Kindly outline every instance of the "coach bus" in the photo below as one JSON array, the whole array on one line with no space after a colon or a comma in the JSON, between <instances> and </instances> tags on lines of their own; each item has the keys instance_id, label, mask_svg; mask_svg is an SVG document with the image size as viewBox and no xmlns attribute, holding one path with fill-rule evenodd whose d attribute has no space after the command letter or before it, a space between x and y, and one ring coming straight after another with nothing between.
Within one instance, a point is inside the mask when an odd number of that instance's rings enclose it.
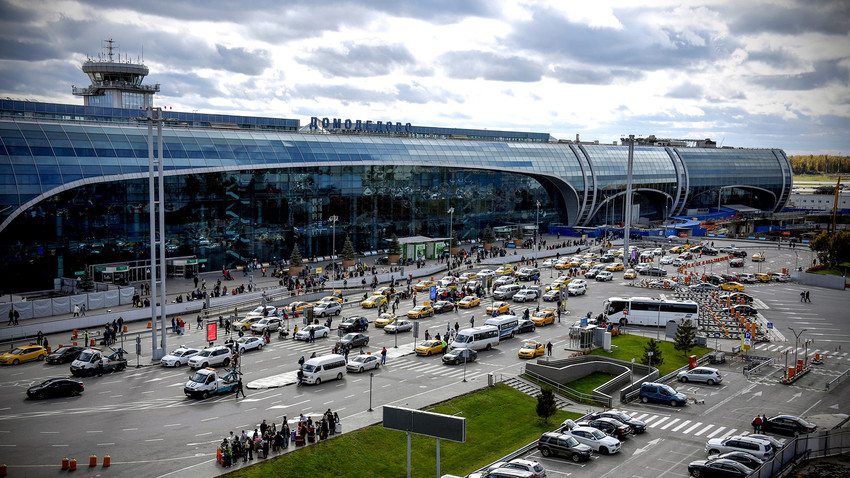
<instances>
[{"instance_id":1,"label":"coach bus","mask_svg":"<svg viewBox=\"0 0 850 478\"><path fill-rule=\"evenodd\" d=\"M678 322L684 319L690 319L695 325L699 316L699 305L692 301L679 301L663 298L634 297L630 298L613 297L606 300L603 304L603 310L611 323L625 325L636 325L663 326L670 322Z\"/></svg>"},{"instance_id":2,"label":"coach bus","mask_svg":"<svg viewBox=\"0 0 850 478\"><path fill-rule=\"evenodd\" d=\"M499 339L513 338L518 327L518 317L513 315L502 315L495 317L486 319L485 325L491 325L497 327L499 330Z\"/></svg>"}]
</instances>

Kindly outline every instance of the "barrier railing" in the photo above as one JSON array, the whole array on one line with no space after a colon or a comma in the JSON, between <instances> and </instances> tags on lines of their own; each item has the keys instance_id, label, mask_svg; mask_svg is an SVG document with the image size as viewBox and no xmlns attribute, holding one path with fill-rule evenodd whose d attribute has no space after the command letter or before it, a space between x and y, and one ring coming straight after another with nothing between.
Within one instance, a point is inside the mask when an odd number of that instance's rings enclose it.
<instances>
[{"instance_id":1,"label":"barrier railing","mask_svg":"<svg viewBox=\"0 0 850 478\"><path fill-rule=\"evenodd\" d=\"M839 382L849 374L850 374L850 369L848 369L837 377L830 381L826 383L826 390L829 391L831 386L838 383Z\"/></svg>"}]
</instances>

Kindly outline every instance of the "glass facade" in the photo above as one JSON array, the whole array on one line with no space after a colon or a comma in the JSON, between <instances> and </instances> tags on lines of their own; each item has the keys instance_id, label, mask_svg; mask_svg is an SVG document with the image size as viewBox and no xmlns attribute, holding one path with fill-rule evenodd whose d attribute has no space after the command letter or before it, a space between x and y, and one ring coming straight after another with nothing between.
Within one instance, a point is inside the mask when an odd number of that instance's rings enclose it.
<instances>
[{"instance_id":1,"label":"glass facade","mask_svg":"<svg viewBox=\"0 0 850 478\"><path fill-rule=\"evenodd\" d=\"M535 222L539 200L541 229L550 224L587 225L621 222L626 179L627 146L540 142L541 133L531 133L526 141L435 139L444 129L422 127L407 137L373 134L312 134L296 132L298 120L176 113L177 125L165 126L163 136L168 254L204 257L209 270L236 265L254 257L264 260L286 258L295 243L306 257L329 255L333 248L328 217L337 214L336 251L348 234L358 251L383 249L390 235L445 237L449 232L447 209L455 207L453 230L463 239L477 238L483 226ZM147 128L120 109L0 101L0 241L7 270L0 289L16 290L46 287L55 276L71 276L88 264L145 259L148 254L148 169ZM790 188L790 167L780 150L757 150L636 147L634 166L635 201L644 220L661 219L690 208L716 205L719 192L723 203L742 203L770 211L781 207ZM231 128L214 127L213 117L231 122ZM504 136L504 132L469 130L477 135Z\"/></svg>"}]
</instances>

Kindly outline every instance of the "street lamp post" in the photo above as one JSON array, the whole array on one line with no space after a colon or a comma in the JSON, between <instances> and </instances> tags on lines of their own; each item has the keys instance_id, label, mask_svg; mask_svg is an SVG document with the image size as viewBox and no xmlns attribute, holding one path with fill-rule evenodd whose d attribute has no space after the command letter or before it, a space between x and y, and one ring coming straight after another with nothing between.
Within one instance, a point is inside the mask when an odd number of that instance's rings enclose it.
<instances>
[{"instance_id":1,"label":"street lamp post","mask_svg":"<svg viewBox=\"0 0 850 478\"><path fill-rule=\"evenodd\" d=\"M539 200L536 203L537 212L536 213L536 217L535 240L535 249L538 253L540 249L539 242L539 236L540 238L539 229L539 209L541 204Z\"/></svg>"},{"instance_id":2,"label":"street lamp post","mask_svg":"<svg viewBox=\"0 0 850 478\"><path fill-rule=\"evenodd\" d=\"M455 211L453 207L450 207L447 212L450 216L450 221L449 244L449 251L448 259L449 257L448 269L451 273L451 262L452 257L453 237L453 214Z\"/></svg>"},{"instance_id":3,"label":"street lamp post","mask_svg":"<svg viewBox=\"0 0 850 478\"><path fill-rule=\"evenodd\" d=\"M802 329L799 333L795 331L793 327L789 327L789 328L795 336L795 356L794 365L796 371L798 356L798 345L799 337L808 329ZM787 366L787 353L786 356L786 362L785 373L787 374L788 367Z\"/></svg>"},{"instance_id":4,"label":"street lamp post","mask_svg":"<svg viewBox=\"0 0 850 478\"><path fill-rule=\"evenodd\" d=\"M339 218L337 215L333 215L329 217L329 221L332 222L332 261L335 261L336 257L335 248L335 226ZM335 269L335 262L334 264L334 271Z\"/></svg>"},{"instance_id":5,"label":"street lamp post","mask_svg":"<svg viewBox=\"0 0 850 478\"><path fill-rule=\"evenodd\" d=\"M373 411L372 404L372 384L374 373L375 372L370 372L370 377L369 398L369 407L368 411Z\"/></svg>"}]
</instances>

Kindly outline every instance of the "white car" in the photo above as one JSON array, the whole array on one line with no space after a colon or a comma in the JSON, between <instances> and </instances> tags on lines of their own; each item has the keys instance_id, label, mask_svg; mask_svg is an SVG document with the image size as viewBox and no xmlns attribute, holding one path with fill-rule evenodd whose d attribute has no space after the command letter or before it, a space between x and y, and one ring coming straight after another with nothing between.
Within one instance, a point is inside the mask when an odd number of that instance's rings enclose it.
<instances>
[{"instance_id":1,"label":"white car","mask_svg":"<svg viewBox=\"0 0 850 478\"><path fill-rule=\"evenodd\" d=\"M519 470L530 473L535 478L546 478L546 473L544 467L538 462L517 458L506 462L497 462L488 468L487 473L480 474L473 474L469 475L469 478L490 476L489 473L499 469L506 470ZM498 473L495 474L498 476L503 476Z\"/></svg>"},{"instance_id":2,"label":"white car","mask_svg":"<svg viewBox=\"0 0 850 478\"><path fill-rule=\"evenodd\" d=\"M663 257L660 260L660 264L664 265L668 265L673 264L675 259L673 256L668 255Z\"/></svg>"},{"instance_id":3,"label":"white car","mask_svg":"<svg viewBox=\"0 0 850 478\"><path fill-rule=\"evenodd\" d=\"M492 277L495 276L495 271L489 269L485 269L476 273L476 275L480 278Z\"/></svg>"},{"instance_id":4,"label":"white car","mask_svg":"<svg viewBox=\"0 0 850 478\"><path fill-rule=\"evenodd\" d=\"M539 297L539 292L535 289L529 289L522 289L514 294L512 298L513 301L517 302L534 301Z\"/></svg>"},{"instance_id":5,"label":"white car","mask_svg":"<svg viewBox=\"0 0 850 478\"><path fill-rule=\"evenodd\" d=\"M574 280L570 282L570 284L581 285L587 287L588 284L586 280L584 279L574 279Z\"/></svg>"},{"instance_id":6,"label":"white car","mask_svg":"<svg viewBox=\"0 0 850 478\"><path fill-rule=\"evenodd\" d=\"M169 354L165 355L161 360L161 365L167 367L177 367L188 364L190 358L198 354L202 350L181 346Z\"/></svg>"},{"instance_id":7,"label":"white car","mask_svg":"<svg viewBox=\"0 0 850 478\"><path fill-rule=\"evenodd\" d=\"M554 259L551 258L547 259L542 263L542 267L546 268L550 267L554 267L554 265L558 262Z\"/></svg>"},{"instance_id":8,"label":"white car","mask_svg":"<svg viewBox=\"0 0 850 478\"><path fill-rule=\"evenodd\" d=\"M260 316L267 317L271 316L276 315L277 311L276 307L269 305L263 306L261 305L246 314L246 317Z\"/></svg>"},{"instance_id":9,"label":"white car","mask_svg":"<svg viewBox=\"0 0 850 478\"><path fill-rule=\"evenodd\" d=\"M614 276L613 276L612 272L608 271L601 271L595 277L596 281L612 281Z\"/></svg>"},{"instance_id":10,"label":"white car","mask_svg":"<svg viewBox=\"0 0 850 478\"><path fill-rule=\"evenodd\" d=\"M412 330L413 326L412 322L408 320L401 320L397 319L383 328L386 333L397 333Z\"/></svg>"},{"instance_id":11,"label":"white car","mask_svg":"<svg viewBox=\"0 0 850 478\"><path fill-rule=\"evenodd\" d=\"M349 360L348 364L346 366L347 371L352 372L362 372L371 369L378 369L380 366L380 356L375 354L370 355L364 354L356 356Z\"/></svg>"},{"instance_id":12,"label":"white car","mask_svg":"<svg viewBox=\"0 0 850 478\"><path fill-rule=\"evenodd\" d=\"M322 303L314 307L314 313L317 317L321 317L333 315L337 315L337 316L341 313L342 307L337 301Z\"/></svg>"},{"instance_id":13,"label":"white car","mask_svg":"<svg viewBox=\"0 0 850 478\"><path fill-rule=\"evenodd\" d=\"M498 287L504 285L508 285L516 283L516 279L514 276L510 275L505 275L500 277L494 281L494 286Z\"/></svg>"},{"instance_id":14,"label":"white car","mask_svg":"<svg viewBox=\"0 0 850 478\"><path fill-rule=\"evenodd\" d=\"M560 299L560 291L557 289L552 289L548 291L542 296L543 301L552 302L552 301L556 301Z\"/></svg>"},{"instance_id":15,"label":"white car","mask_svg":"<svg viewBox=\"0 0 850 478\"><path fill-rule=\"evenodd\" d=\"M330 332L327 326L319 324L312 324L306 326L298 331L293 338L296 340L302 340L306 341L310 339L310 332L314 330L314 338L327 338Z\"/></svg>"},{"instance_id":16,"label":"white car","mask_svg":"<svg viewBox=\"0 0 850 478\"><path fill-rule=\"evenodd\" d=\"M255 323L251 325L251 329L253 332L262 333L269 329L270 332L279 330L281 326L282 322L280 318L274 317L266 317Z\"/></svg>"},{"instance_id":17,"label":"white car","mask_svg":"<svg viewBox=\"0 0 850 478\"><path fill-rule=\"evenodd\" d=\"M586 294L586 285L581 283L576 284L572 282L568 285L567 290L568 294L573 296L582 295Z\"/></svg>"},{"instance_id":18,"label":"white car","mask_svg":"<svg viewBox=\"0 0 850 478\"><path fill-rule=\"evenodd\" d=\"M240 355L244 354L247 350L261 350L264 344L264 339L261 337L240 337L236 342L235 346Z\"/></svg>"},{"instance_id":19,"label":"white car","mask_svg":"<svg viewBox=\"0 0 850 478\"><path fill-rule=\"evenodd\" d=\"M572 436L578 441L589 446L594 450L602 454L612 454L616 453L620 450L621 444L620 440L609 436L600 430L589 427L580 427L576 426L571 429L564 429L562 433ZM572 422L570 419L566 422ZM571 425L565 425L568 427Z\"/></svg>"},{"instance_id":20,"label":"white car","mask_svg":"<svg viewBox=\"0 0 850 478\"><path fill-rule=\"evenodd\" d=\"M685 264L687 262L680 258L677 258L673 260L672 265L675 267L679 267Z\"/></svg>"},{"instance_id":21,"label":"white car","mask_svg":"<svg viewBox=\"0 0 850 478\"><path fill-rule=\"evenodd\" d=\"M214 346L202 350L201 352L191 357L188 362L189 367L196 369L222 365L220 366L226 367L230 364L232 357L232 353L230 348L225 346Z\"/></svg>"}]
</instances>

